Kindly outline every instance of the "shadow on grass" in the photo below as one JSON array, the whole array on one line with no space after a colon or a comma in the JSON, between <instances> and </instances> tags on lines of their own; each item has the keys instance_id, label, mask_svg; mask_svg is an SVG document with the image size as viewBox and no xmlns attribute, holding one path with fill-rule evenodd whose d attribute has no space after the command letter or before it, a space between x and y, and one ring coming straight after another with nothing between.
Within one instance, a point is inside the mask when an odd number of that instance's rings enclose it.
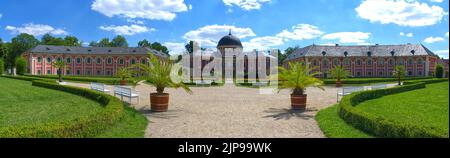
<instances>
[{"instance_id":1,"label":"shadow on grass","mask_svg":"<svg viewBox=\"0 0 450 158\"><path fill-rule=\"evenodd\" d=\"M301 110L295 110L289 109L283 108L285 109L270 108L269 110L263 111L270 114L266 116L263 117L266 118L272 118L275 120L280 120L285 119L283 120L288 120L292 118L299 118L305 120L314 119L315 116L312 114L305 114L308 112L314 112L319 110L312 108L308 108Z\"/></svg>"}]
</instances>

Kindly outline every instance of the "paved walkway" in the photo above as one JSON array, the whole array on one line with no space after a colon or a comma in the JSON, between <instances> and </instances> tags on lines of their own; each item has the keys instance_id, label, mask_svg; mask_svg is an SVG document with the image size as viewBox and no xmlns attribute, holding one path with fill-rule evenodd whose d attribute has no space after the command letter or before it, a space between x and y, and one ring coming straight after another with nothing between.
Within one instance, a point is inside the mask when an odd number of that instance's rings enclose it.
<instances>
[{"instance_id":1,"label":"paved walkway","mask_svg":"<svg viewBox=\"0 0 450 158\"><path fill-rule=\"evenodd\" d=\"M153 113L150 111L149 92L155 92L155 88L145 84L142 84L134 88L141 94L140 105L131 105L146 115L149 121L145 136L149 138L260 138L319 138L324 137L315 120L314 117L319 110L336 103L336 97L337 89L333 87L326 87L325 91L315 88L311 88L307 89L308 99L308 107L306 111L302 112L290 111L290 91L282 91L278 94L261 94L259 89L240 87L236 87L232 85L228 85L221 87L197 87L191 88L194 94L190 95L181 89L167 89L166 92L170 93L170 100L169 111L165 113ZM70 85L88 88L89 84L67 83ZM266 89L264 93L271 92ZM112 90L112 85L107 87ZM132 103L136 104L135 99Z\"/></svg>"}]
</instances>

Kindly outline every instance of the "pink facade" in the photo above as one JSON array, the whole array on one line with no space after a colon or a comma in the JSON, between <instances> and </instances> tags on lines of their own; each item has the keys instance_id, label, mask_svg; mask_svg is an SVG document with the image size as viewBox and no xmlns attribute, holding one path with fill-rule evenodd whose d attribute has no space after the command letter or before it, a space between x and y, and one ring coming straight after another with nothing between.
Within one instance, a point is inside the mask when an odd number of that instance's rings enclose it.
<instances>
[{"instance_id":1,"label":"pink facade","mask_svg":"<svg viewBox=\"0 0 450 158\"><path fill-rule=\"evenodd\" d=\"M37 53L39 54L28 53L24 53L24 57L27 59L28 71L33 75L57 75L57 69L52 66L52 63L59 60L64 60L67 64L67 70L62 73L65 75L88 76L114 76L119 68L128 67L135 63L141 62L142 63L148 63L148 55L82 55L84 54L77 55L53 54Z\"/></svg>"}]
</instances>

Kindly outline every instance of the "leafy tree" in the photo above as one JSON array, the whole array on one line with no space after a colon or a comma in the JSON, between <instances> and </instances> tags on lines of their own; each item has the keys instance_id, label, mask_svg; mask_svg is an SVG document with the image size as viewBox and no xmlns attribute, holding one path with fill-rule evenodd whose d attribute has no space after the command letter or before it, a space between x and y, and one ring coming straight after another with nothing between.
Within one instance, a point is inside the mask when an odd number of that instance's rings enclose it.
<instances>
[{"instance_id":1,"label":"leafy tree","mask_svg":"<svg viewBox=\"0 0 450 158\"><path fill-rule=\"evenodd\" d=\"M444 76L444 68L442 64L438 64L435 69L435 77L438 78L443 78Z\"/></svg>"},{"instance_id":2,"label":"leafy tree","mask_svg":"<svg viewBox=\"0 0 450 158\"><path fill-rule=\"evenodd\" d=\"M392 72L394 77L397 78L398 82L398 85L401 85L401 81L404 76L405 76L406 72L405 67L403 66L397 65L399 66L395 66L393 72Z\"/></svg>"},{"instance_id":3,"label":"leafy tree","mask_svg":"<svg viewBox=\"0 0 450 158\"><path fill-rule=\"evenodd\" d=\"M151 43L145 39L143 40L138 42L138 47L149 47L150 48L151 47Z\"/></svg>"},{"instance_id":4,"label":"leafy tree","mask_svg":"<svg viewBox=\"0 0 450 158\"><path fill-rule=\"evenodd\" d=\"M283 67L279 67L280 71L279 72L279 79L283 82L280 82L279 89L279 90L284 89L290 89L292 90L292 94L297 95L304 95L305 93L306 88L310 86L315 87L322 89L323 89L322 85L324 84L322 80L318 79L318 78L313 77L321 73L319 72L313 72L313 70L317 69L317 67L313 67L311 68L308 64L304 64L299 62L296 63L288 63L290 64L290 68L289 70Z\"/></svg>"},{"instance_id":5,"label":"leafy tree","mask_svg":"<svg viewBox=\"0 0 450 158\"><path fill-rule=\"evenodd\" d=\"M96 46L99 47L110 47L111 45L111 44L109 40L109 38L104 38L102 39L98 42Z\"/></svg>"},{"instance_id":6,"label":"leafy tree","mask_svg":"<svg viewBox=\"0 0 450 158\"><path fill-rule=\"evenodd\" d=\"M98 43L94 41L91 41L89 44L90 47L97 47L98 45Z\"/></svg>"},{"instance_id":7,"label":"leafy tree","mask_svg":"<svg viewBox=\"0 0 450 158\"><path fill-rule=\"evenodd\" d=\"M189 43L185 45L185 47L186 51L190 54L192 54L194 50L194 41L190 41Z\"/></svg>"},{"instance_id":8,"label":"leafy tree","mask_svg":"<svg viewBox=\"0 0 450 158\"><path fill-rule=\"evenodd\" d=\"M47 45L51 45L60 46L64 45L65 42L64 39L60 38L53 37L53 36L49 34L45 34L41 39L41 40L40 44Z\"/></svg>"},{"instance_id":9,"label":"leafy tree","mask_svg":"<svg viewBox=\"0 0 450 158\"><path fill-rule=\"evenodd\" d=\"M337 66L333 68L334 69L329 70L329 73L332 78L336 78L337 82L336 83L336 87L340 87L341 86L340 83L341 79L349 77L351 74L351 72L345 69L341 66Z\"/></svg>"},{"instance_id":10,"label":"leafy tree","mask_svg":"<svg viewBox=\"0 0 450 158\"><path fill-rule=\"evenodd\" d=\"M111 43L110 41L110 46L115 47L128 47L128 43L126 39L125 38L125 37L119 35L112 39Z\"/></svg>"},{"instance_id":11,"label":"leafy tree","mask_svg":"<svg viewBox=\"0 0 450 158\"><path fill-rule=\"evenodd\" d=\"M16 58L15 63L16 69L16 73L20 75L24 75L26 71L26 62L25 58L21 57L17 57L19 58Z\"/></svg>"},{"instance_id":12,"label":"leafy tree","mask_svg":"<svg viewBox=\"0 0 450 158\"><path fill-rule=\"evenodd\" d=\"M66 63L63 61L57 61L52 63L53 67L54 67L59 70L57 70L58 78L59 82L62 82L62 79L63 71L67 70L66 69Z\"/></svg>"},{"instance_id":13,"label":"leafy tree","mask_svg":"<svg viewBox=\"0 0 450 158\"><path fill-rule=\"evenodd\" d=\"M38 40L32 35L31 35L23 33L11 39L10 53L7 60L12 64L13 64L16 58L20 56L26 51L32 48L33 48L39 44L39 40Z\"/></svg>"},{"instance_id":14,"label":"leafy tree","mask_svg":"<svg viewBox=\"0 0 450 158\"><path fill-rule=\"evenodd\" d=\"M152 43L150 48L161 52L166 54L169 55L169 52L167 47L165 46L164 46L158 42L153 42L155 43Z\"/></svg>"},{"instance_id":15,"label":"leafy tree","mask_svg":"<svg viewBox=\"0 0 450 158\"><path fill-rule=\"evenodd\" d=\"M129 78L131 77L131 73L128 68L124 67L120 68L116 73L116 76L120 78L122 79L120 80L126 80L124 79Z\"/></svg>"},{"instance_id":16,"label":"leafy tree","mask_svg":"<svg viewBox=\"0 0 450 158\"><path fill-rule=\"evenodd\" d=\"M4 68L4 63L2 59L0 59L0 76L3 75L5 67Z\"/></svg>"},{"instance_id":17,"label":"leafy tree","mask_svg":"<svg viewBox=\"0 0 450 158\"><path fill-rule=\"evenodd\" d=\"M79 41L77 37L73 36L66 36L64 39L64 46L80 46L82 45L80 41Z\"/></svg>"}]
</instances>

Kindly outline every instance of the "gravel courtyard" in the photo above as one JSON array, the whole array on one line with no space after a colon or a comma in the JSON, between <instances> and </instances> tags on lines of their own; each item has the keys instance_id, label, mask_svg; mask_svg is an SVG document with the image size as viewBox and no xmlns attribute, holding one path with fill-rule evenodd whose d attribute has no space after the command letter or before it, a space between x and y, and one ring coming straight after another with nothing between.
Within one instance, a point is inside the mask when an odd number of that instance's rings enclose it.
<instances>
[{"instance_id":1,"label":"gravel courtyard","mask_svg":"<svg viewBox=\"0 0 450 158\"><path fill-rule=\"evenodd\" d=\"M167 89L166 92L170 93L170 100L169 111L165 113L153 113L150 111L149 92L155 92L155 88L145 84L141 84L135 88L140 92L140 105L131 105L146 115L149 121L145 136L149 138L312 138L319 138L324 137L315 120L314 117L319 110L336 103L336 97L337 89L333 87L326 87L325 91L315 88L311 88L307 89L308 99L308 108L304 112L290 111L290 92L286 90L279 93L269 94L270 89L261 90L253 88L237 87L233 85L226 85L222 87L195 87L191 88L194 94L190 95L181 89ZM71 85L88 88L89 84L68 83ZM138 102L134 99L133 104ZM112 86L107 87L112 90Z\"/></svg>"}]
</instances>

